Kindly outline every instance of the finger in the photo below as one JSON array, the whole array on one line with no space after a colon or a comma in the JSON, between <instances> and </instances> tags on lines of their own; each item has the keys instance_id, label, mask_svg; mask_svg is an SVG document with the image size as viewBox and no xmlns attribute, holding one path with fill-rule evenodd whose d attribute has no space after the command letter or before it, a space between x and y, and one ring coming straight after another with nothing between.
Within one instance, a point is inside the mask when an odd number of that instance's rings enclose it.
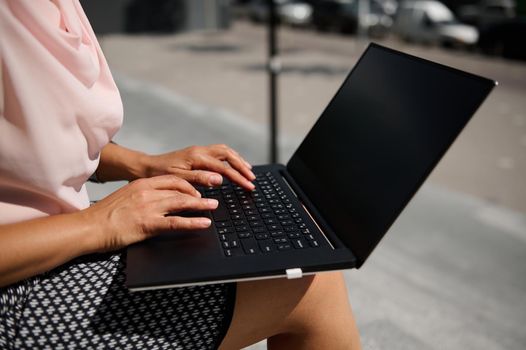
<instances>
[{"instance_id":1,"label":"finger","mask_svg":"<svg viewBox=\"0 0 526 350\"><path fill-rule=\"evenodd\" d=\"M231 166L239 172L246 178L251 181L255 180L255 176L251 170L250 171L251 166L235 151L229 147L225 145L219 145L214 147L212 152L215 157L221 160L227 161Z\"/></svg>"},{"instance_id":2,"label":"finger","mask_svg":"<svg viewBox=\"0 0 526 350\"><path fill-rule=\"evenodd\" d=\"M181 193L176 194L168 198L164 198L158 201L157 205L160 211L164 214L185 211L201 211L212 210L216 209L218 205L218 201L214 199L206 198L198 198Z\"/></svg>"},{"instance_id":3,"label":"finger","mask_svg":"<svg viewBox=\"0 0 526 350\"><path fill-rule=\"evenodd\" d=\"M146 179L142 179L138 181L148 181L151 186L156 189L163 190L174 190L196 197L201 197L201 194L187 181L175 175L162 175Z\"/></svg>"},{"instance_id":4,"label":"finger","mask_svg":"<svg viewBox=\"0 0 526 350\"><path fill-rule=\"evenodd\" d=\"M222 184L223 180L222 176L219 174L214 172L202 170L187 170L174 168L169 171L193 184L198 184L206 186L218 186Z\"/></svg>"},{"instance_id":5,"label":"finger","mask_svg":"<svg viewBox=\"0 0 526 350\"><path fill-rule=\"evenodd\" d=\"M212 157L205 157L206 167L211 170L221 174L227 177L234 182L238 184L248 190L252 190L256 187L249 180L238 172L238 171L222 161Z\"/></svg>"},{"instance_id":6,"label":"finger","mask_svg":"<svg viewBox=\"0 0 526 350\"><path fill-rule=\"evenodd\" d=\"M167 231L172 230L194 230L207 228L211 225L211 221L209 218L201 217L194 217L190 218L175 216L168 216L160 219L159 224L159 229Z\"/></svg>"}]
</instances>

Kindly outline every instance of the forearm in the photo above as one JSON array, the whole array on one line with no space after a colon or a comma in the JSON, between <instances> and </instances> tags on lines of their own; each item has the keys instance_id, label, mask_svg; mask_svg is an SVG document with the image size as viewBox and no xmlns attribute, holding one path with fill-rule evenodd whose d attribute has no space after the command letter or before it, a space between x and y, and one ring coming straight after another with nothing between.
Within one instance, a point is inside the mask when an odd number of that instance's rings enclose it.
<instances>
[{"instance_id":1,"label":"forearm","mask_svg":"<svg viewBox=\"0 0 526 350\"><path fill-rule=\"evenodd\" d=\"M77 213L57 215L18 223L0 226L0 287L8 285L24 279L50 270L76 257L98 251L100 245L100 228L97 222L89 218L82 211Z\"/></svg>"},{"instance_id":2,"label":"forearm","mask_svg":"<svg viewBox=\"0 0 526 350\"><path fill-rule=\"evenodd\" d=\"M113 143L110 143L102 149L99 166L96 171L97 178L101 181L115 181L126 180L131 181L141 177L145 177L144 170L146 167L144 163L147 155L141 152L135 151Z\"/></svg>"}]
</instances>

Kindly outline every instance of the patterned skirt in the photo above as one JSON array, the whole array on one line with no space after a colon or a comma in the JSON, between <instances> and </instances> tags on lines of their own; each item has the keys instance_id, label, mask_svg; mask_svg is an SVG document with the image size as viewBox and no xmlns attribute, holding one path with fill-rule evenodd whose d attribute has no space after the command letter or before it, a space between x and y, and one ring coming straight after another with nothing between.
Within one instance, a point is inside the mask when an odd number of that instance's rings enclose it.
<instances>
[{"instance_id":1,"label":"patterned skirt","mask_svg":"<svg viewBox=\"0 0 526 350\"><path fill-rule=\"evenodd\" d=\"M66 349L77 348L100 349L114 348L123 349L214 349L218 347L230 325L235 302L236 284L221 284L129 293L124 284L124 253L82 257L49 272L0 289L0 349Z\"/></svg>"}]
</instances>

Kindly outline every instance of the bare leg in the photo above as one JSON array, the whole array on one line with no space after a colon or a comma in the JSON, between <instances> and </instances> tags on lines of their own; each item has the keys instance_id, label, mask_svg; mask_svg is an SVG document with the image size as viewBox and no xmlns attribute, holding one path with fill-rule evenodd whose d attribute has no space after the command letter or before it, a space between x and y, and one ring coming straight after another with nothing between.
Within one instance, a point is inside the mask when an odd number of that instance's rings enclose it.
<instances>
[{"instance_id":1,"label":"bare leg","mask_svg":"<svg viewBox=\"0 0 526 350\"><path fill-rule=\"evenodd\" d=\"M347 292L341 273L323 273L315 276L311 276L296 280L279 279L238 283L237 296L233 319L230 327L220 348L222 350L240 349L264 339L268 337L268 347L273 350L282 349L341 349L349 350L360 349L359 335L347 297Z\"/></svg>"}]
</instances>

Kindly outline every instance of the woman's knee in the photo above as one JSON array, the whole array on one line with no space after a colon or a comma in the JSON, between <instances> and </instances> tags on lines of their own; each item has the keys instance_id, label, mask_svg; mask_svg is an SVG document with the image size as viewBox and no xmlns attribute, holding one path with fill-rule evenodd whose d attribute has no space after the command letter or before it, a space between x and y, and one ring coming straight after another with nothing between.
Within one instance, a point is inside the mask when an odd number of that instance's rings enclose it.
<instances>
[{"instance_id":1,"label":"woman's knee","mask_svg":"<svg viewBox=\"0 0 526 350\"><path fill-rule=\"evenodd\" d=\"M343 349L360 349L359 335L352 312L344 279L342 273L323 273L317 275L311 282L307 291L288 319L288 323L284 328L286 332L275 337L268 342L276 349L282 349L293 347L300 349L315 349L320 348Z\"/></svg>"},{"instance_id":2,"label":"woman's knee","mask_svg":"<svg viewBox=\"0 0 526 350\"><path fill-rule=\"evenodd\" d=\"M335 326L339 323L343 325L348 322L352 315L344 280L342 274L337 271L332 273L322 273L311 277L309 281L305 281L306 288L301 298L292 312L289 318L289 322L292 329L306 332L319 331L326 328Z\"/></svg>"},{"instance_id":3,"label":"woman's knee","mask_svg":"<svg viewBox=\"0 0 526 350\"><path fill-rule=\"evenodd\" d=\"M327 333L333 334L348 327L345 323L353 322L344 282L340 273L324 273L293 280L279 279L238 283L238 291L233 320L231 326L223 343L222 349L229 349L238 348L266 338L287 335L294 341L298 337L326 337Z\"/></svg>"}]
</instances>

